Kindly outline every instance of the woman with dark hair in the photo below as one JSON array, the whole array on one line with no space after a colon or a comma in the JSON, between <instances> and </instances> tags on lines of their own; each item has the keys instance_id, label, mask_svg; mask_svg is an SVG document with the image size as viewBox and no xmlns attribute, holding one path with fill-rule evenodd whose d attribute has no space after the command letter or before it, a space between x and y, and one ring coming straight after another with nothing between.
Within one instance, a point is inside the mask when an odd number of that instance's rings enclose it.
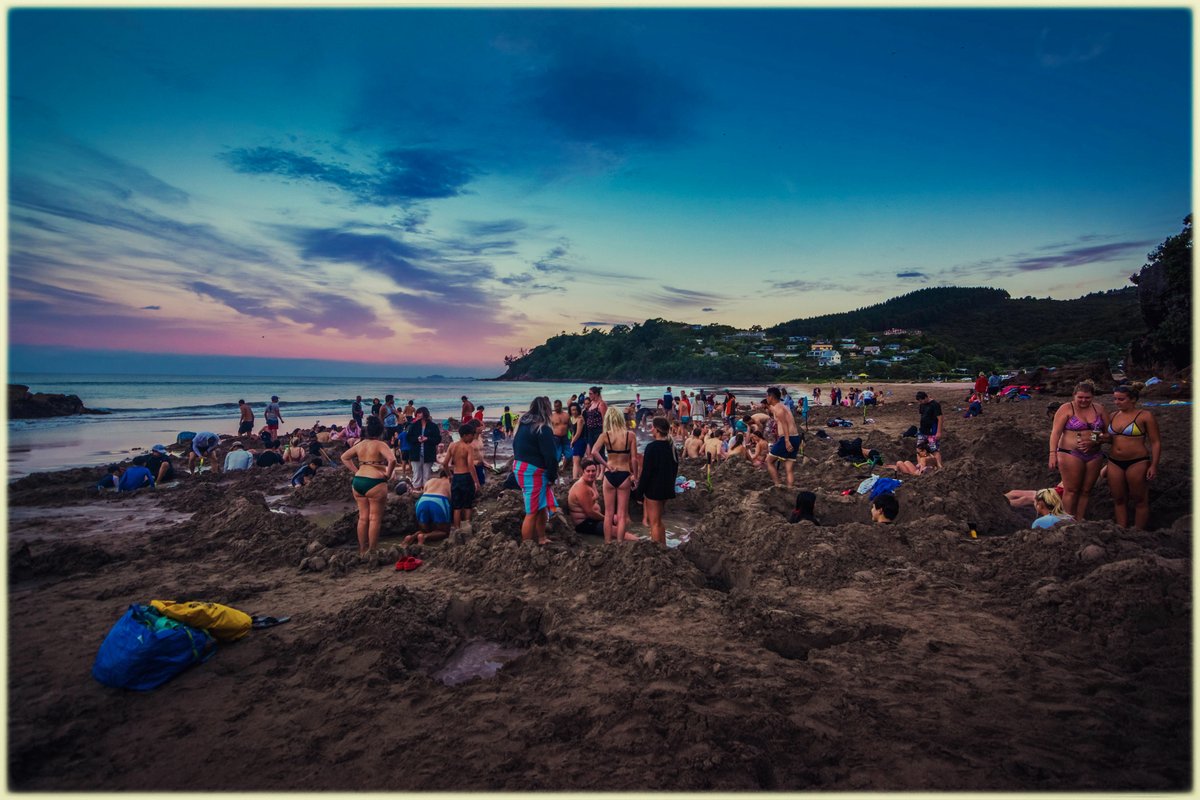
<instances>
[{"instance_id":1,"label":"woman with dark hair","mask_svg":"<svg viewBox=\"0 0 1200 800\"><path fill-rule=\"evenodd\" d=\"M1112 443L1108 458L1107 480L1114 502L1114 516L1118 526L1129 527L1129 508L1133 507L1133 526L1145 530L1149 519L1148 482L1157 478L1157 467L1162 452L1157 420L1150 412L1136 407L1144 383L1121 384L1113 390L1114 411L1108 423L1104 438Z\"/></svg>"},{"instance_id":2,"label":"woman with dark hair","mask_svg":"<svg viewBox=\"0 0 1200 800\"><path fill-rule=\"evenodd\" d=\"M607 405L601 396L602 390L600 386L591 386L583 406L584 436L587 450L591 451L603 432L604 420L607 410Z\"/></svg>"},{"instance_id":3,"label":"woman with dark hair","mask_svg":"<svg viewBox=\"0 0 1200 800\"><path fill-rule=\"evenodd\" d=\"M413 488L419 490L423 488L426 481L432 477L432 467L437 461L437 449L441 439L441 435L438 424L432 420L428 408L423 406L415 409L413 421L407 426L407 437L410 444L413 474Z\"/></svg>"},{"instance_id":4,"label":"woman with dark hair","mask_svg":"<svg viewBox=\"0 0 1200 800\"><path fill-rule=\"evenodd\" d=\"M637 481L638 492L642 495L645 509L645 515L652 541L666 547L666 531L663 518L666 502L675 498L675 485L678 468L678 460L674 446L669 437L670 425L665 417L655 417L652 421L654 440L646 446L642 459L641 473Z\"/></svg>"},{"instance_id":5,"label":"woman with dark hair","mask_svg":"<svg viewBox=\"0 0 1200 800\"><path fill-rule=\"evenodd\" d=\"M795 507L789 518L789 523L794 524L804 521L812 522L815 525L820 525L819 521L815 516L815 508L816 494L810 491L800 491L797 495L795 503Z\"/></svg>"},{"instance_id":6,"label":"woman with dark hair","mask_svg":"<svg viewBox=\"0 0 1200 800\"><path fill-rule=\"evenodd\" d=\"M541 396L533 400L527 413L521 416L513 441L513 473L521 490L525 515L521 528L522 539L526 541L534 540L543 545L551 542L546 535L546 525L550 514L557 509L553 488L557 478L557 457L556 442L550 422L551 408L549 397Z\"/></svg>"},{"instance_id":7,"label":"woman with dark hair","mask_svg":"<svg viewBox=\"0 0 1200 800\"><path fill-rule=\"evenodd\" d=\"M1064 486L1063 505L1067 514L1082 520L1089 501L1091 489L1096 483L1104 458L1099 446L1100 436L1107 421L1104 409L1094 402L1094 385L1088 380L1074 386L1072 403L1061 405L1055 413L1049 443L1049 468L1060 472Z\"/></svg>"},{"instance_id":8,"label":"woman with dark hair","mask_svg":"<svg viewBox=\"0 0 1200 800\"><path fill-rule=\"evenodd\" d=\"M383 422L377 415L367 419L365 438L342 454L341 463L355 475L352 481L352 494L359 511L357 534L360 554L375 550L388 493L388 482L396 467L395 456L390 446L380 439L384 432ZM358 462L357 470L353 462L356 458Z\"/></svg>"},{"instance_id":9,"label":"woman with dark hair","mask_svg":"<svg viewBox=\"0 0 1200 800\"><path fill-rule=\"evenodd\" d=\"M581 408L578 403L570 402L569 407L568 433L572 454L572 479L577 480L581 477L583 469L581 463L587 452L587 445L584 428L584 421Z\"/></svg>"}]
</instances>

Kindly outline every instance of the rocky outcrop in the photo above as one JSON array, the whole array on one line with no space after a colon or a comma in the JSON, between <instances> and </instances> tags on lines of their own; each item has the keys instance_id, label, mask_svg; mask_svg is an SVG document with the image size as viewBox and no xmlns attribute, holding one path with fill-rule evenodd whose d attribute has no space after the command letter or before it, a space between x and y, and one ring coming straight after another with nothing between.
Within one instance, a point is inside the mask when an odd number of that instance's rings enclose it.
<instances>
[{"instance_id":1,"label":"rocky outcrop","mask_svg":"<svg viewBox=\"0 0 1200 800\"><path fill-rule=\"evenodd\" d=\"M31 393L28 386L9 383L9 419L33 419L86 414L106 414L110 412L87 409L78 395Z\"/></svg>"}]
</instances>

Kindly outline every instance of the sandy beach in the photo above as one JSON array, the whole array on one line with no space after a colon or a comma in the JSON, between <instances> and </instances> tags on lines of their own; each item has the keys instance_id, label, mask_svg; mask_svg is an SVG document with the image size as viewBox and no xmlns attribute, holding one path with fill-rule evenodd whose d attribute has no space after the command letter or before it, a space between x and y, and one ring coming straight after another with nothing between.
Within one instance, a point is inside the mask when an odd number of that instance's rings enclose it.
<instances>
[{"instance_id":1,"label":"sandy beach","mask_svg":"<svg viewBox=\"0 0 1200 800\"><path fill-rule=\"evenodd\" d=\"M1050 530L1031 531L1032 511L1011 509L1002 493L1056 483L1045 462L1050 397L988 405L982 418L962 419L963 385L932 385L946 412L945 469L903 481L897 525L871 526L866 498L842 494L871 473L837 458L837 440L858 437L890 461L914 456L914 440L900 435L919 418L911 386L899 386L865 425L859 409L840 409L854 428L825 428L831 408L814 409L795 487L816 491L821 527L786 524L796 492L771 486L768 474L744 462L720 464L706 483L703 465L684 461L679 472L699 484L667 505L667 530L677 547L606 546L552 521L553 547L520 544L520 498L489 477L471 535L438 545L401 549L399 539L414 529L413 497L390 496L380 557L366 562L356 554L349 472L328 468L298 491L286 488L291 467L192 477L152 492L96 495L97 467L33 474L9 485L9 787L19 791L453 791L457 790L668 791L1184 791L1191 782L1191 405L1156 406L1165 452L1151 494L1151 530L1124 530L1111 522L1112 500L1102 480L1084 522ZM129 605L153 599L203 599L292 620L222 646L213 658L148 694L110 689L88 674L101 640ZM406 552L424 560L415 572L396 572L392 564ZM503 665L492 675L458 680L486 661ZM636 506L633 531L645 536Z\"/></svg>"}]
</instances>

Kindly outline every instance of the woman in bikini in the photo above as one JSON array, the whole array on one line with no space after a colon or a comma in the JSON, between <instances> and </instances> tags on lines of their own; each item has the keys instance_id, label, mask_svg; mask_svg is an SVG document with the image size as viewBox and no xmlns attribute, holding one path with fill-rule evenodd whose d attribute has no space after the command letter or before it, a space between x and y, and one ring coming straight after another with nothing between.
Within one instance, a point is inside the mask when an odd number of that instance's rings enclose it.
<instances>
[{"instance_id":1,"label":"woman in bikini","mask_svg":"<svg viewBox=\"0 0 1200 800\"><path fill-rule=\"evenodd\" d=\"M359 514L357 532L360 554L375 550L388 493L388 482L396 467L396 459L391 447L381 440L385 428L378 417L372 416L366 420L365 438L342 454L341 461L354 475L352 482L352 495L357 505ZM358 460L357 470L354 464L354 459Z\"/></svg>"},{"instance_id":2,"label":"woman in bikini","mask_svg":"<svg viewBox=\"0 0 1200 800\"><path fill-rule=\"evenodd\" d=\"M637 479L636 470L637 437L635 433L628 430L623 414L615 408L609 408L603 418L603 431L593 446L591 452L592 458L604 465L603 486L605 518L604 523L605 543L635 541L639 538L627 532L628 510L630 492Z\"/></svg>"},{"instance_id":3,"label":"woman in bikini","mask_svg":"<svg viewBox=\"0 0 1200 800\"><path fill-rule=\"evenodd\" d=\"M1129 527L1129 508L1133 508L1133 526L1145 530L1149 520L1148 483L1156 478L1161 446L1157 421L1150 412L1136 407L1143 384L1121 384L1113 392L1114 411L1109 421L1104 438L1112 443L1108 458L1107 478L1114 503L1115 521L1122 527Z\"/></svg>"},{"instance_id":4,"label":"woman in bikini","mask_svg":"<svg viewBox=\"0 0 1200 800\"><path fill-rule=\"evenodd\" d=\"M1078 519L1083 519L1089 501L1091 489L1096 483L1104 458L1099 445L1100 436L1107 422L1103 408L1094 402L1094 386L1089 380L1074 386L1072 402L1060 406L1055 413L1049 444L1049 468L1060 472L1064 486L1063 503L1066 513Z\"/></svg>"}]
</instances>

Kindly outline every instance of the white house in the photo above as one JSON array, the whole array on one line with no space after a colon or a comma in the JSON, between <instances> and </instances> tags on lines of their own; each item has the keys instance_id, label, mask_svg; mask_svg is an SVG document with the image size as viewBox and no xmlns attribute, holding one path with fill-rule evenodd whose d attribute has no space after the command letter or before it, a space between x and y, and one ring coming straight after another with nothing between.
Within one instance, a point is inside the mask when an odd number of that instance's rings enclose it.
<instances>
[{"instance_id":1,"label":"white house","mask_svg":"<svg viewBox=\"0 0 1200 800\"><path fill-rule=\"evenodd\" d=\"M870 345L863 347L863 355L878 355L880 352L880 347L876 345Z\"/></svg>"},{"instance_id":2,"label":"white house","mask_svg":"<svg viewBox=\"0 0 1200 800\"><path fill-rule=\"evenodd\" d=\"M840 352L835 350L830 350L826 351L819 351L818 356L818 361L821 366L836 366L842 364L842 357Z\"/></svg>"}]
</instances>

